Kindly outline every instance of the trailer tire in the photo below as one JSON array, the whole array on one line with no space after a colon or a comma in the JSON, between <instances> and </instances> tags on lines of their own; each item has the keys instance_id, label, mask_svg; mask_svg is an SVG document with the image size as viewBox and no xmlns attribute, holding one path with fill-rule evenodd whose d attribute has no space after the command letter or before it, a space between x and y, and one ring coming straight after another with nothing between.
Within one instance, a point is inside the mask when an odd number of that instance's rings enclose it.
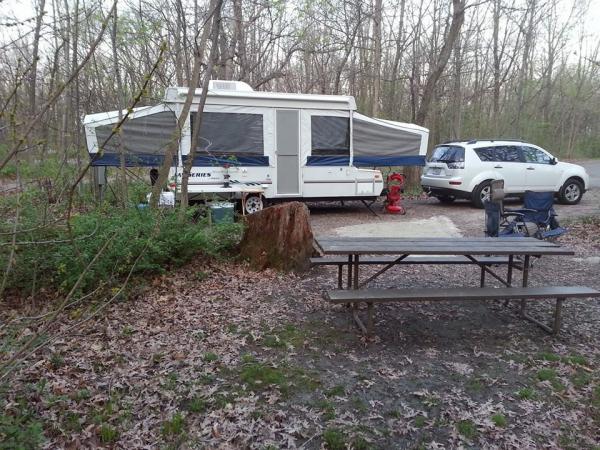
<instances>
[{"instance_id":1,"label":"trailer tire","mask_svg":"<svg viewBox=\"0 0 600 450\"><path fill-rule=\"evenodd\" d=\"M258 194L252 194L254 195L249 195L245 197L243 207L246 213L251 214L262 210L264 206L262 195Z\"/></svg>"}]
</instances>

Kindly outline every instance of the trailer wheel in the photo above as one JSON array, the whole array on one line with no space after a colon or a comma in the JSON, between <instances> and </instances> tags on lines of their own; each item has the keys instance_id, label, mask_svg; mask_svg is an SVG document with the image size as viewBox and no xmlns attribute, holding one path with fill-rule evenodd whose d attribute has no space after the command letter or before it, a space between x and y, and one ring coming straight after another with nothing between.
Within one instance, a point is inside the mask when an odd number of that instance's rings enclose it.
<instances>
[{"instance_id":1,"label":"trailer wheel","mask_svg":"<svg viewBox=\"0 0 600 450\"><path fill-rule=\"evenodd\" d=\"M256 195L248 195L244 200L244 208L247 214L251 214L263 210L263 203L262 196L259 194Z\"/></svg>"}]
</instances>

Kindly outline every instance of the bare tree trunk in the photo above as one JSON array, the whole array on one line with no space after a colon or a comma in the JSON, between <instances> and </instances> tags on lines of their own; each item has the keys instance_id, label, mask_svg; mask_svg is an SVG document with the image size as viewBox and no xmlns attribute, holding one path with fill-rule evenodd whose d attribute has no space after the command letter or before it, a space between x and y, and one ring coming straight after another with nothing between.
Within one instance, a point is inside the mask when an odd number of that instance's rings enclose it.
<instances>
[{"instance_id":1,"label":"bare tree trunk","mask_svg":"<svg viewBox=\"0 0 600 450\"><path fill-rule=\"evenodd\" d=\"M195 51L196 55L194 61L192 72L192 77L189 83L189 89L179 117L177 123L175 134L166 150L163 162L159 170L159 175L157 180L152 189L150 204L150 208L158 208L160 192L166 184L171 167L178 148L182 129L187 121L195 93L195 88L199 84L202 61L202 51L206 41L202 40L197 47ZM211 8L207 19L204 26L209 27L208 25L215 14L220 14L222 4L222 0L213 0L214 4ZM204 37L208 33L203 33Z\"/></svg>"},{"instance_id":2,"label":"bare tree trunk","mask_svg":"<svg viewBox=\"0 0 600 450\"><path fill-rule=\"evenodd\" d=\"M391 81L390 96L388 106L388 116L395 119L398 118L396 113L397 107L397 93L399 81L398 79L399 65L402 58L405 43L404 32L404 21L406 0L400 0L400 13L398 29L398 35L396 39L395 53L393 62L390 83Z\"/></svg>"},{"instance_id":3,"label":"bare tree trunk","mask_svg":"<svg viewBox=\"0 0 600 450\"><path fill-rule=\"evenodd\" d=\"M525 28L522 32L524 36L524 44L517 91L517 108L514 125L515 136L518 137L521 135L522 129L521 119L522 113L525 103L525 86L527 81L529 70L529 64L531 49L533 45L534 27L534 22L536 15L537 0L529 0L528 3L527 13L524 20Z\"/></svg>"},{"instance_id":4,"label":"bare tree trunk","mask_svg":"<svg viewBox=\"0 0 600 450\"><path fill-rule=\"evenodd\" d=\"M189 183L189 178L193 164L203 119L203 112L208 91L209 83L218 55L217 49L221 18L221 12L222 0L217 0L211 28L211 49L208 63L204 75L202 86L202 91L193 127L190 151L183 168L181 188L180 206L181 217L185 212L189 203L188 189ZM204 51L200 50L199 58L201 59ZM202 38L206 42L206 36Z\"/></svg>"},{"instance_id":5,"label":"bare tree trunk","mask_svg":"<svg viewBox=\"0 0 600 450\"><path fill-rule=\"evenodd\" d=\"M462 62L461 43L461 39L457 37L454 50L454 83L452 97L452 138L458 138L461 136L462 116L462 86L461 82L462 74Z\"/></svg>"},{"instance_id":6,"label":"bare tree trunk","mask_svg":"<svg viewBox=\"0 0 600 450\"><path fill-rule=\"evenodd\" d=\"M118 121L120 122L123 117L122 111L124 107L124 98L123 85L121 75L121 68L119 62L119 56L117 48L118 30L118 13L116 9L113 19L113 25L111 34L113 58L113 70L117 87ZM122 129L119 130L116 136L119 153L120 163L119 179L121 200L122 207L126 207L128 198L127 188L126 157L123 142Z\"/></svg>"},{"instance_id":7,"label":"bare tree trunk","mask_svg":"<svg viewBox=\"0 0 600 450\"><path fill-rule=\"evenodd\" d=\"M433 68L428 75L423 92L423 96L416 117L416 123L420 125L424 125L427 118L437 83L443 72L447 64L456 41L460 33L461 28L464 21L465 9L465 0L453 0L453 14L449 30L445 38L444 43Z\"/></svg>"},{"instance_id":8,"label":"bare tree trunk","mask_svg":"<svg viewBox=\"0 0 600 450\"><path fill-rule=\"evenodd\" d=\"M494 0L493 9L493 30L492 34L493 44L493 107L492 105L493 112L492 117L494 130L494 134L498 136L499 130L500 93L501 83L501 60L499 44L499 38L500 18L501 8L500 4L501 0Z\"/></svg>"},{"instance_id":9,"label":"bare tree trunk","mask_svg":"<svg viewBox=\"0 0 600 450\"><path fill-rule=\"evenodd\" d=\"M379 104L381 85L381 73L382 51L382 0L375 0L373 19L373 59L372 81L373 85L372 106L371 110L372 116L376 117L379 112Z\"/></svg>"},{"instance_id":10,"label":"bare tree trunk","mask_svg":"<svg viewBox=\"0 0 600 450\"><path fill-rule=\"evenodd\" d=\"M36 104L36 94L37 74L37 70L39 55L39 45L41 28L43 21L45 4L45 0L40 0L37 9L36 23L34 32L32 56L32 60L30 72L29 101L29 107L31 116L35 116Z\"/></svg>"}]
</instances>

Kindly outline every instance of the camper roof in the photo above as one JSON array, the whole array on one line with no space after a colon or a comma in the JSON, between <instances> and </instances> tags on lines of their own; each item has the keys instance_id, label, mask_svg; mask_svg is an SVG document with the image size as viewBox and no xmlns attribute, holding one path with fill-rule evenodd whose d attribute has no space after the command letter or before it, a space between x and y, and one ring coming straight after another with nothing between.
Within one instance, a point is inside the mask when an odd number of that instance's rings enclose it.
<instances>
[{"instance_id":1,"label":"camper roof","mask_svg":"<svg viewBox=\"0 0 600 450\"><path fill-rule=\"evenodd\" d=\"M250 86L243 82L233 81L214 80L210 82L206 103L213 104L277 107L312 109L356 110L356 104L353 96L304 94L271 92L254 91ZM166 90L165 97L165 103L184 103L188 92L188 87L171 87ZM197 88L194 95L194 103L199 103L202 90Z\"/></svg>"}]
</instances>

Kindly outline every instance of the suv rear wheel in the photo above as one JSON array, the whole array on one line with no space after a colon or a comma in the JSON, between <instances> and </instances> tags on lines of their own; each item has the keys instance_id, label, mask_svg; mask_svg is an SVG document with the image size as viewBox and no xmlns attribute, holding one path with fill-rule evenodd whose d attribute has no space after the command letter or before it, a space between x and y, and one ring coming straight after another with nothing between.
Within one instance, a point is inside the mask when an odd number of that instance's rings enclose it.
<instances>
[{"instance_id":1,"label":"suv rear wheel","mask_svg":"<svg viewBox=\"0 0 600 450\"><path fill-rule=\"evenodd\" d=\"M572 205L576 204L580 202L583 195L583 187L582 183L578 180L573 178L569 178L564 184L561 188L559 192L559 199L561 203Z\"/></svg>"},{"instance_id":2,"label":"suv rear wheel","mask_svg":"<svg viewBox=\"0 0 600 450\"><path fill-rule=\"evenodd\" d=\"M490 200L491 190L491 185L490 181L485 181L480 184L473 190L471 199L474 206L478 208L484 208L484 201Z\"/></svg>"}]
</instances>

